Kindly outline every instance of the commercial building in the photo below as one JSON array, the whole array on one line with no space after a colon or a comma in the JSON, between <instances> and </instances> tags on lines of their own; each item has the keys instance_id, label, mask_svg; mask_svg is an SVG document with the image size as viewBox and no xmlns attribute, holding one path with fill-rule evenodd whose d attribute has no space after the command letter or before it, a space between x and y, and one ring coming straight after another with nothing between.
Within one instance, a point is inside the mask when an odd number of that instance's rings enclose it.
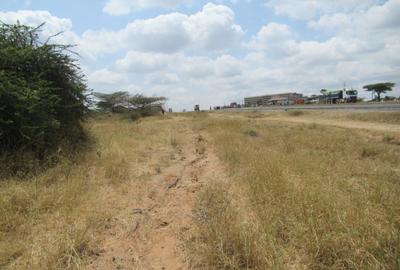
<instances>
[{"instance_id":1,"label":"commercial building","mask_svg":"<svg viewBox=\"0 0 400 270\"><path fill-rule=\"evenodd\" d=\"M304 95L297 93L283 93L279 94L267 95L251 97L246 97L244 100L245 107L256 107L260 106L279 105L287 105L296 104L298 100L302 99Z\"/></svg>"}]
</instances>

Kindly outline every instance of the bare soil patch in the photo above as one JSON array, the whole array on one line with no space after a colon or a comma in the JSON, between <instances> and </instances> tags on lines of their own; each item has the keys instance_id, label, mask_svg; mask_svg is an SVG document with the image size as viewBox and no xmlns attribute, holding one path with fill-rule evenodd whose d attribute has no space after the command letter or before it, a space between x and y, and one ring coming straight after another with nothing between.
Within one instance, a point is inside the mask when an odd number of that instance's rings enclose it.
<instances>
[{"instance_id":1,"label":"bare soil patch","mask_svg":"<svg viewBox=\"0 0 400 270\"><path fill-rule=\"evenodd\" d=\"M111 221L108 229L95 237L99 243L99 251L94 253L88 260L86 269L190 269L190 263L183 245L183 240L193 233L193 215L198 193L206 183L215 178L215 174L222 170L216 156L207 149L207 141L203 136L192 131L187 131L188 141L177 149L176 163L163 170L149 181L145 182L142 188L143 198L140 202L135 198L126 197L121 199L129 201L129 206Z\"/></svg>"}]
</instances>

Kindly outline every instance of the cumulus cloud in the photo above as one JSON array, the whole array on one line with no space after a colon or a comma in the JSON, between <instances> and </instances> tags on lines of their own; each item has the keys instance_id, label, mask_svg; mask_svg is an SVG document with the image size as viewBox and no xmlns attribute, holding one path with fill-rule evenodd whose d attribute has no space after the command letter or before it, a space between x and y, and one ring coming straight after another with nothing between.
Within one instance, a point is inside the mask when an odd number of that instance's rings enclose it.
<instances>
[{"instance_id":1,"label":"cumulus cloud","mask_svg":"<svg viewBox=\"0 0 400 270\"><path fill-rule=\"evenodd\" d=\"M377 5L365 10L346 13L342 13L326 14L315 20L311 20L308 24L311 28L318 30L330 30L336 32L347 32L349 35L360 34L360 30L362 32L397 30L400 26L400 0L390 0L381 5Z\"/></svg>"},{"instance_id":2,"label":"cumulus cloud","mask_svg":"<svg viewBox=\"0 0 400 270\"><path fill-rule=\"evenodd\" d=\"M55 42L79 45L77 49L83 56L93 59L100 55L111 54L121 50L132 50L146 52L174 53L188 49L211 51L225 50L238 45L245 34L241 27L235 23L235 13L227 6L211 4L205 5L201 11L191 15L179 13L172 13L147 19L136 20L128 24L122 29L114 31L105 29L95 30L87 30L80 37L72 31L72 23L70 19L59 18L52 15L47 11L34 11L0 12L0 19L5 22L14 23L18 20L24 24L35 26L45 22L42 35L46 37L63 31L63 34L54 38Z\"/></svg>"},{"instance_id":3,"label":"cumulus cloud","mask_svg":"<svg viewBox=\"0 0 400 270\"><path fill-rule=\"evenodd\" d=\"M391 80L399 84L400 60L400 0L379 1L362 0L314 1L267 0L267 4L279 15L304 20L302 31L312 30L319 38L306 38L296 31L299 27L283 19L278 23L269 21L252 36L245 38L246 33L235 21L235 12L225 5L208 4L196 13L186 14L176 12L145 19L135 20L118 30L101 29L89 30L78 36L72 30L72 20L56 17L45 11L0 12L0 20L11 23L18 21L35 26L45 21L44 34L49 35L64 31L60 39L78 44L77 50L84 56L90 56L92 60L87 69L89 85L98 91L126 90L151 95L168 96L170 107L191 109L193 104L199 104L204 108L213 105L221 105L234 101L241 102L244 96L291 91L299 91L308 94L317 92L322 88L340 88L345 80L348 86L360 89L364 84ZM127 1L139 5L129 7L130 11L139 8L155 7L157 1ZM172 7L180 1L165 2L157 7Z\"/></svg>"},{"instance_id":4,"label":"cumulus cloud","mask_svg":"<svg viewBox=\"0 0 400 270\"><path fill-rule=\"evenodd\" d=\"M109 0L106 4L103 9L104 12L113 15L125 15L130 13L134 11L150 8L161 8L172 9L176 8L181 5L191 4L193 0Z\"/></svg>"},{"instance_id":5,"label":"cumulus cloud","mask_svg":"<svg viewBox=\"0 0 400 270\"><path fill-rule=\"evenodd\" d=\"M238 43L243 36L244 32L241 27L234 22L235 16L234 12L229 7L222 5L217 5L209 3L204 6L202 11L188 17L183 23L183 24L193 43L202 48L208 50L219 50L230 47Z\"/></svg>"},{"instance_id":6,"label":"cumulus cloud","mask_svg":"<svg viewBox=\"0 0 400 270\"><path fill-rule=\"evenodd\" d=\"M194 56L189 56L182 53L172 54L130 51L122 58L116 61L113 66L109 67L107 71L111 74L118 73L124 77L135 78L134 85L141 85L141 89L145 89L144 93L151 95L165 95L171 98L171 105L178 107L186 107L190 100L196 100L203 104L212 97L219 96L221 101L224 96L231 96L235 94L235 89L240 83L244 67L242 61L231 55L226 54L215 58ZM95 76L89 76L89 83L95 86L97 82L90 79ZM129 89L129 85L126 85L120 89ZM100 72L106 74L102 69L94 74L96 74ZM115 87L120 84L116 83Z\"/></svg>"},{"instance_id":7,"label":"cumulus cloud","mask_svg":"<svg viewBox=\"0 0 400 270\"><path fill-rule=\"evenodd\" d=\"M174 53L189 48L204 50L223 50L238 45L244 33L241 27L234 22L234 12L228 7L209 3L204 6L202 10L192 15L187 15L180 13L172 13L158 16L154 18L142 20L136 20L130 23L124 28L118 31L101 30L97 31L90 30L85 32L82 39L81 46L86 51L91 53L94 57L98 54L102 54L113 53L121 49L125 49L149 52L153 52Z\"/></svg>"},{"instance_id":8,"label":"cumulus cloud","mask_svg":"<svg viewBox=\"0 0 400 270\"><path fill-rule=\"evenodd\" d=\"M296 52L296 47L295 38L294 34L288 25L284 24L273 23L269 23L261 28L261 29L250 41L246 46L252 49L263 50L267 53L269 57L278 57L287 56L292 54Z\"/></svg>"}]
</instances>

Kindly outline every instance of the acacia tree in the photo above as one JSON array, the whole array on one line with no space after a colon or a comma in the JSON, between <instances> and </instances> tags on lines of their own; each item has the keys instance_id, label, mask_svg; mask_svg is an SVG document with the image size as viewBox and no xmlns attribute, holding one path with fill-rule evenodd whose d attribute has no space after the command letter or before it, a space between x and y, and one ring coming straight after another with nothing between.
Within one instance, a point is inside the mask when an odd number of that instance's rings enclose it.
<instances>
[{"instance_id":1,"label":"acacia tree","mask_svg":"<svg viewBox=\"0 0 400 270\"><path fill-rule=\"evenodd\" d=\"M137 94L132 96L127 92L123 91L120 91L109 94L99 93L94 93L94 96L98 99L97 103L97 107L102 111L115 112L123 112L136 111L140 112L144 114L149 113L151 109L158 108L163 105L166 99L165 97L147 97L141 94Z\"/></svg>"},{"instance_id":2,"label":"acacia tree","mask_svg":"<svg viewBox=\"0 0 400 270\"><path fill-rule=\"evenodd\" d=\"M128 101L130 97L129 92L119 91L120 92L115 92L110 94L100 93L94 93L94 95L98 100L96 104L98 108L102 111L114 112L118 112L122 109L120 108L124 108L128 109L129 107Z\"/></svg>"},{"instance_id":3,"label":"acacia tree","mask_svg":"<svg viewBox=\"0 0 400 270\"><path fill-rule=\"evenodd\" d=\"M395 83L389 82L384 82L386 83L381 83L366 85L362 87L365 89L367 90L365 91L371 91L377 94L377 98L379 102L381 100L381 96L382 92L383 94L389 91L392 91L392 89L395 85Z\"/></svg>"},{"instance_id":4,"label":"acacia tree","mask_svg":"<svg viewBox=\"0 0 400 270\"><path fill-rule=\"evenodd\" d=\"M154 106L162 106L166 99L165 97L147 97L141 94L136 94L128 99L129 104L131 104L134 108L141 109L142 109Z\"/></svg>"},{"instance_id":5,"label":"acacia tree","mask_svg":"<svg viewBox=\"0 0 400 270\"><path fill-rule=\"evenodd\" d=\"M30 150L42 156L43 151L51 148L59 143L64 138L72 136L71 132L82 131L80 124L87 110L85 93L87 89L84 78L77 64L70 51L71 45L63 45L49 44L49 39L43 43L39 37L42 25L36 28L18 24L12 25L0 23L0 150L15 150L19 149Z\"/></svg>"}]
</instances>

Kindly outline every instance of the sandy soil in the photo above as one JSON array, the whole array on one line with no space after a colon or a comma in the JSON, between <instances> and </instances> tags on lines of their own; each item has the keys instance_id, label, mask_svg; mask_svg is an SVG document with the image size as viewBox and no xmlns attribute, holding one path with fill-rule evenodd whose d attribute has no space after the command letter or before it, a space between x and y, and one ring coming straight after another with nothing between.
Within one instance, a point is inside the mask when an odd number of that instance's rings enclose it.
<instances>
[{"instance_id":1,"label":"sandy soil","mask_svg":"<svg viewBox=\"0 0 400 270\"><path fill-rule=\"evenodd\" d=\"M190 142L180 146L178 150L178 162L164 170L149 181L145 182L143 189L144 195L138 204L138 198L120 198L128 201L129 207L120 213L111 221L108 229L94 237L98 243L99 249L89 258L86 265L86 269L189 269L190 265L186 257L182 242L184 238L192 233L193 215L197 194L203 186L214 179L221 179L225 173L217 157L207 148L207 141L203 135L190 131Z\"/></svg>"}]
</instances>

